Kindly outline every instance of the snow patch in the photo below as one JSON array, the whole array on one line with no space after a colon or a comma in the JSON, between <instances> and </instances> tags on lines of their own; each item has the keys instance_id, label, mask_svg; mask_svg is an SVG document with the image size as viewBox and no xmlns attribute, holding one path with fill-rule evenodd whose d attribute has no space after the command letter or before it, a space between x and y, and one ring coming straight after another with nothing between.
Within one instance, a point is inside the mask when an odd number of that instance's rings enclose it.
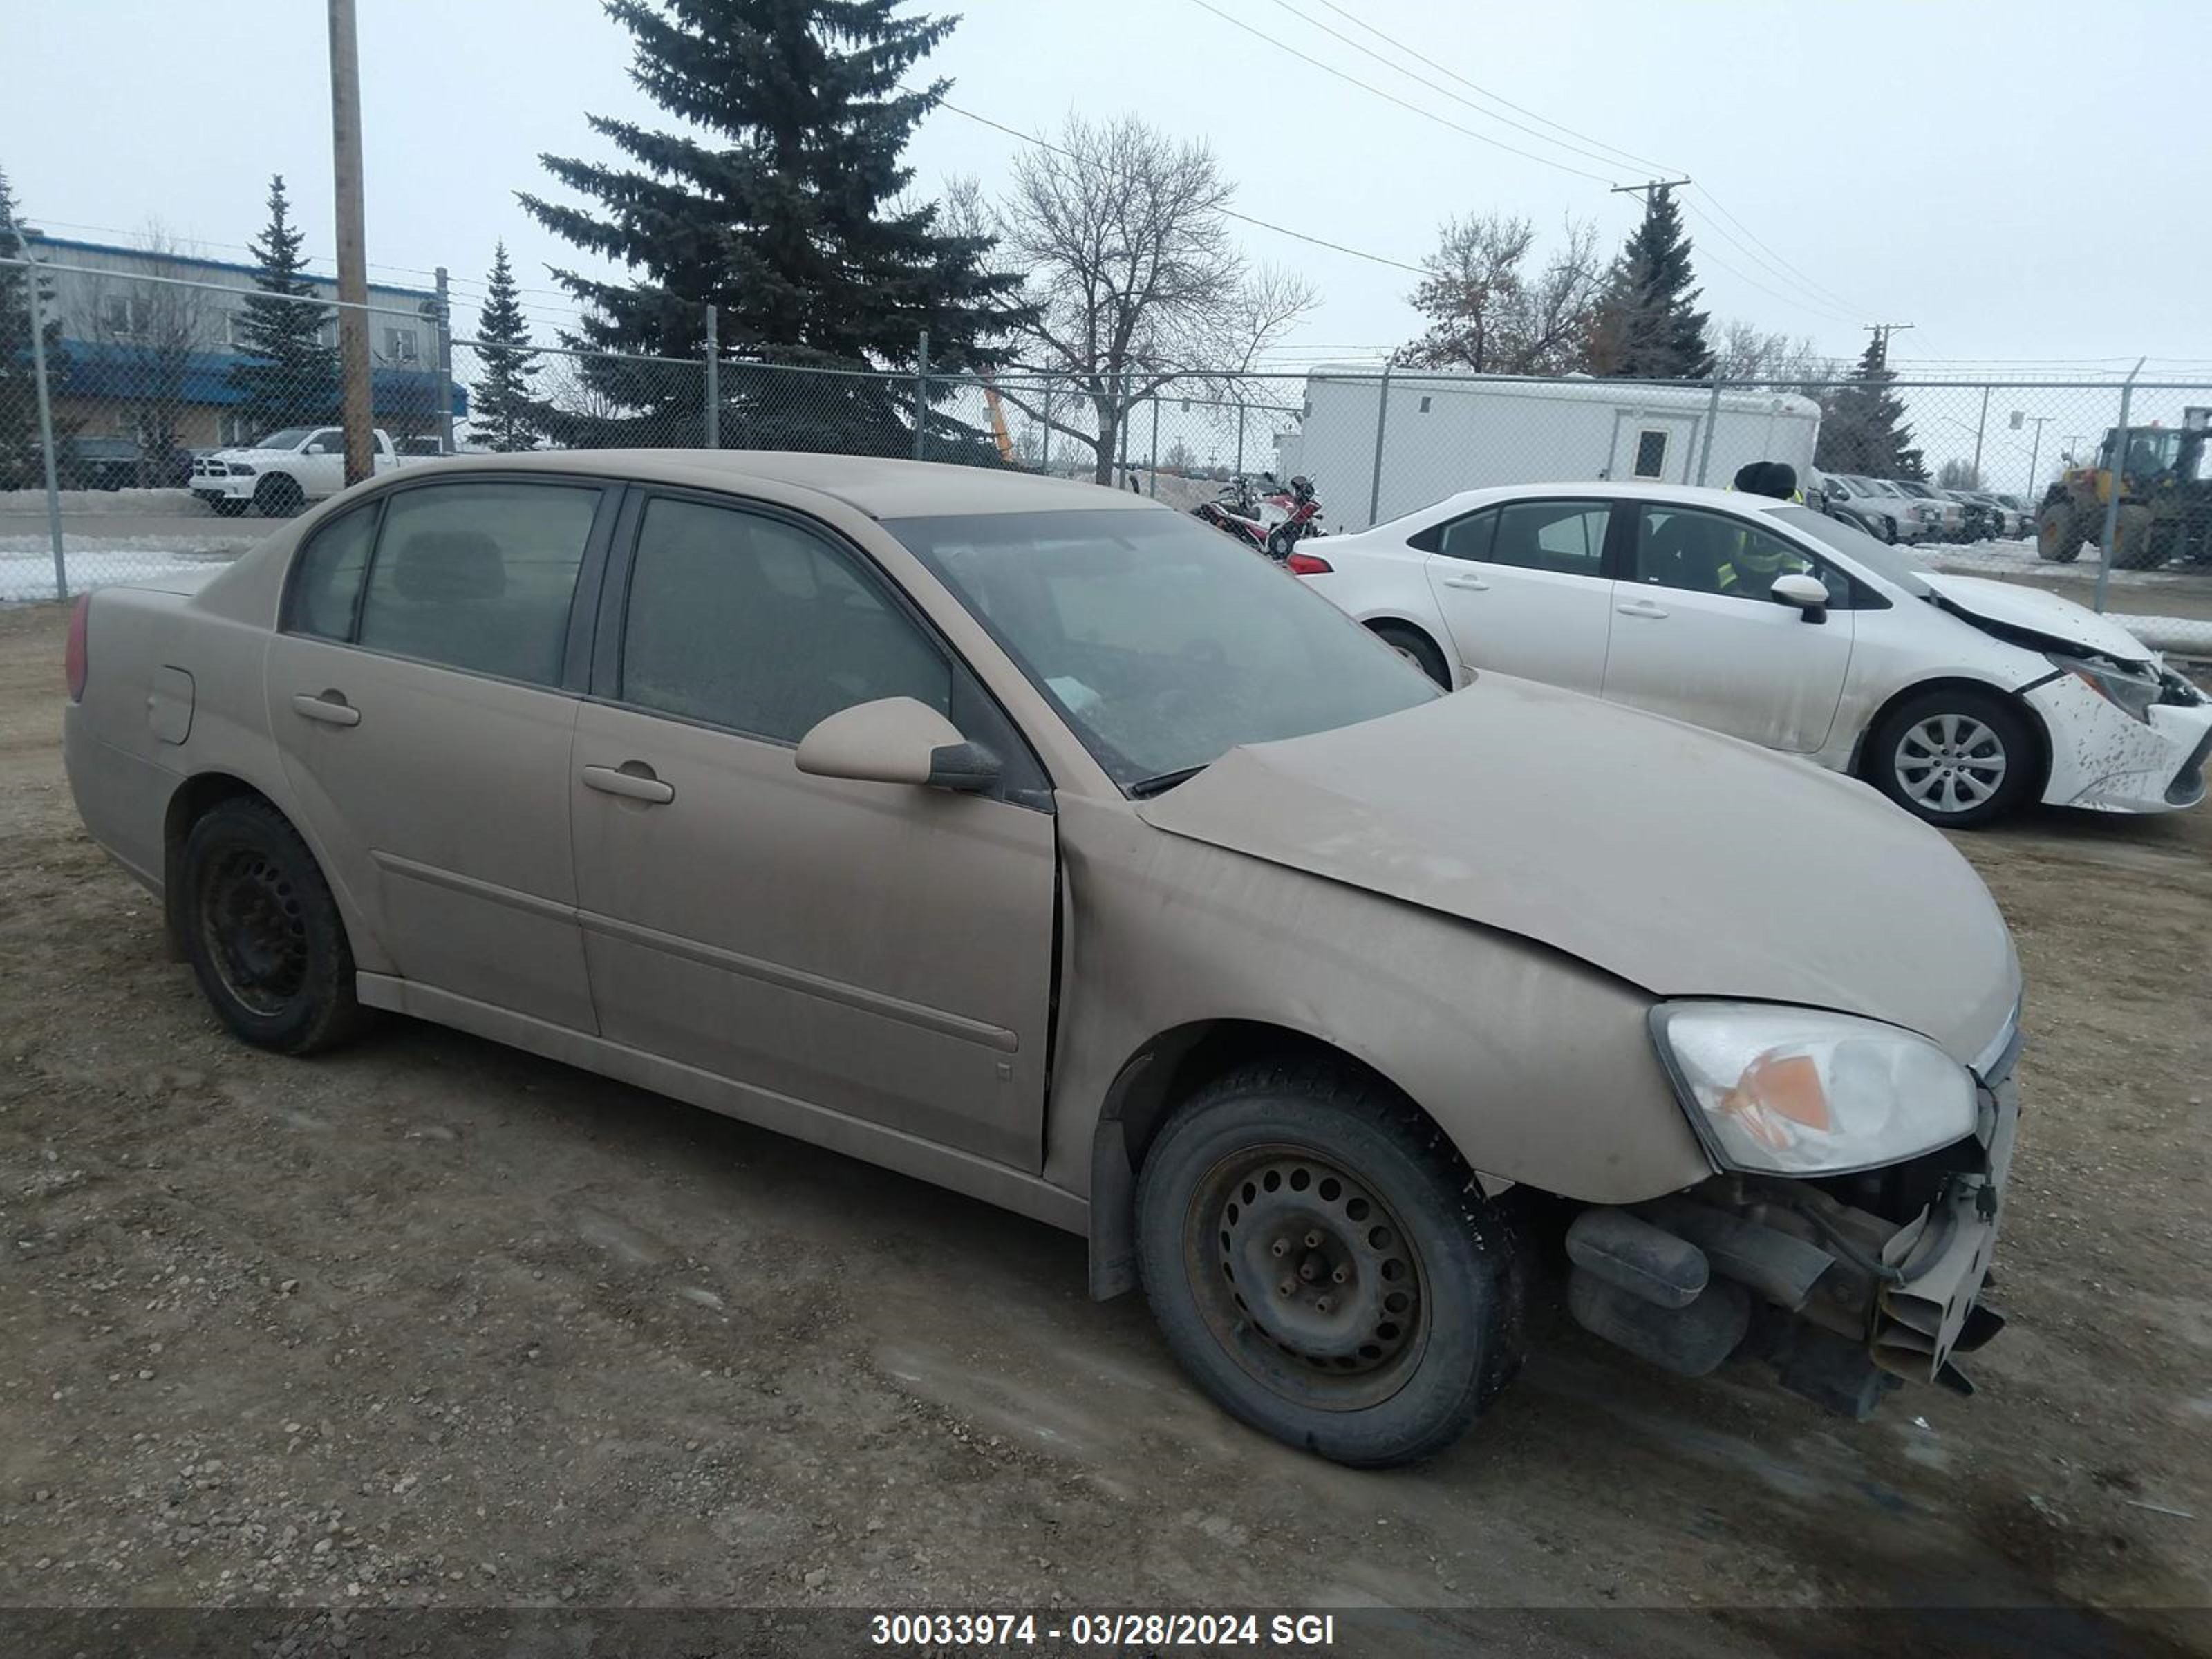
<instances>
[{"instance_id":1,"label":"snow patch","mask_svg":"<svg viewBox=\"0 0 2212 1659\"><path fill-rule=\"evenodd\" d=\"M64 514L179 514L200 510L189 489L176 488L126 488L114 490L76 489L58 491L60 509ZM43 488L0 491L0 515L31 514L44 515L48 507Z\"/></svg>"},{"instance_id":2,"label":"snow patch","mask_svg":"<svg viewBox=\"0 0 2212 1659\"><path fill-rule=\"evenodd\" d=\"M74 595L111 584L162 578L228 562L251 544L236 538L211 537L125 538L88 542L76 538L65 538L64 556L70 592ZM0 604L50 602L57 598L52 551L43 538L0 535Z\"/></svg>"}]
</instances>

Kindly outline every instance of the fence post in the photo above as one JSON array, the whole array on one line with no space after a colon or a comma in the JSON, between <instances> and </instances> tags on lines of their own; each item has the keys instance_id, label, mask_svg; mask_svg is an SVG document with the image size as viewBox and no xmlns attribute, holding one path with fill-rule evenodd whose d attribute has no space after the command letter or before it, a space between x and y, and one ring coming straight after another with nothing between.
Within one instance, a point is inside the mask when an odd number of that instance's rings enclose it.
<instances>
[{"instance_id":1,"label":"fence post","mask_svg":"<svg viewBox=\"0 0 2212 1659\"><path fill-rule=\"evenodd\" d=\"M704 362L704 447L709 449L720 448L720 413L718 312L715 305L710 301L705 305Z\"/></svg>"},{"instance_id":2,"label":"fence post","mask_svg":"<svg viewBox=\"0 0 2212 1659\"><path fill-rule=\"evenodd\" d=\"M1991 387L1986 385L1983 388L1980 412L1977 426L1977 441L1972 466L1972 477L1968 488L1978 489L1984 487L1981 471L1986 424Z\"/></svg>"},{"instance_id":3,"label":"fence post","mask_svg":"<svg viewBox=\"0 0 2212 1659\"><path fill-rule=\"evenodd\" d=\"M1152 395L1150 449L1150 471L1148 496L1157 500L1158 468L1159 398L1157 386Z\"/></svg>"},{"instance_id":4,"label":"fence post","mask_svg":"<svg viewBox=\"0 0 2212 1659\"><path fill-rule=\"evenodd\" d=\"M2109 575L2113 562L2118 523L2127 453L2129 419L2133 386L2145 360L2140 358L2123 384L2118 418L2107 469L2111 480L2100 544L2100 557L2094 607L2100 614L2105 611Z\"/></svg>"},{"instance_id":5,"label":"fence post","mask_svg":"<svg viewBox=\"0 0 2212 1659\"><path fill-rule=\"evenodd\" d=\"M1053 405L1052 383L1048 376L1044 379L1041 400L1042 416L1042 442L1040 470L1044 476L1051 476L1051 442Z\"/></svg>"},{"instance_id":6,"label":"fence post","mask_svg":"<svg viewBox=\"0 0 2212 1659\"><path fill-rule=\"evenodd\" d=\"M917 356L915 422L913 439L913 459L921 460L926 458L926 423L929 404L928 393L929 335L926 329L919 336Z\"/></svg>"},{"instance_id":7,"label":"fence post","mask_svg":"<svg viewBox=\"0 0 2212 1659\"><path fill-rule=\"evenodd\" d=\"M1391 365L1386 362L1382 372L1370 488L1370 510L1366 527L1371 527L1378 521L1380 489L1387 420Z\"/></svg>"},{"instance_id":8,"label":"fence post","mask_svg":"<svg viewBox=\"0 0 2212 1659\"><path fill-rule=\"evenodd\" d=\"M1696 483L1702 488L1708 483L1711 454L1717 425L1722 386L1717 374L1711 385L1705 431L1701 446Z\"/></svg>"},{"instance_id":9,"label":"fence post","mask_svg":"<svg viewBox=\"0 0 2212 1659\"><path fill-rule=\"evenodd\" d=\"M1244 454L1246 431L1246 407L1239 398L1237 405L1238 410L1235 476L1242 477L1244 471Z\"/></svg>"},{"instance_id":10,"label":"fence post","mask_svg":"<svg viewBox=\"0 0 2212 1659\"><path fill-rule=\"evenodd\" d=\"M455 447L452 368L452 334L448 271L443 265L434 268L434 284L437 299L435 365L439 377L438 395L442 452L453 455Z\"/></svg>"},{"instance_id":11,"label":"fence post","mask_svg":"<svg viewBox=\"0 0 2212 1659\"><path fill-rule=\"evenodd\" d=\"M43 337L45 324L37 261L32 256L27 239L19 227L16 230L17 248L27 267L26 297L31 324L32 356L50 537L58 599L65 600L69 598L58 496L57 459Z\"/></svg>"}]
</instances>

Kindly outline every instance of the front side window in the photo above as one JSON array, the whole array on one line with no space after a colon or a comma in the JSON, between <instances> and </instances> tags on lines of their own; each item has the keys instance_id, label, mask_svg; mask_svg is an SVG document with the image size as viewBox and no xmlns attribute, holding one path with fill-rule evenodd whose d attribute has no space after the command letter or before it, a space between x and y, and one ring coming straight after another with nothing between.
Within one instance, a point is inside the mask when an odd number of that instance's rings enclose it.
<instances>
[{"instance_id":1,"label":"front side window","mask_svg":"<svg viewBox=\"0 0 2212 1659\"><path fill-rule=\"evenodd\" d=\"M1139 795L1168 787L1237 746L1328 731L1397 712L1443 695L1421 674L1297 577L1185 515L1137 507L949 516L889 521L884 526L920 557L992 634L1115 782Z\"/></svg>"},{"instance_id":2,"label":"front side window","mask_svg":"<svg viewBox=\"0 0 2212 1659\"><path fill-rule=\"evenodd\" d=\"M1771 599L1772 581L1784 574L1811 574L1822 581L1838 607L1849 606L1849 578L1790 542L1738 517L1665 505L1645 505L1639 508L1632 570L1637 582L1690 592L1760 601Z\"/></svg>"},{"instance_id":3,"label":"front side window","mask_svg":"<svg viewBox=\"0 0 2212 1659\"><path fill-rule=\"evenodd\" d=\"M911 697L950 714L953 675L950 660L918 624L823 538L781 519L740 509L662 497L648 504L639 532L624 623L618 695L623 702L793 744L822 719L856 704L896 696Z\"/></svg>"},{"instance_id":4,"label":"front side window","mask_svg":"<svg viewBox=\"0 0 2212 1659\"><path fill-rule=\"evenodd\" d=\"M1607 503L1589 501L1537 501L1515 503L1499 509L1490 560L1496 564L1595 578L1603 573L1603 552L1612 511Z\"/></svg>"},{"instance_id":5,"label":"front side window","mask_svg":"<svg viewBox=\"0 0 2212 1659\"><path fill-rule=\"evenodd\" d=\"M389 495L362 608L357 640L362 646L447 666L548 687L559 684L578 574L601 494L597 488L489 480L411 488Z\"/></svg>"}]
</instances>

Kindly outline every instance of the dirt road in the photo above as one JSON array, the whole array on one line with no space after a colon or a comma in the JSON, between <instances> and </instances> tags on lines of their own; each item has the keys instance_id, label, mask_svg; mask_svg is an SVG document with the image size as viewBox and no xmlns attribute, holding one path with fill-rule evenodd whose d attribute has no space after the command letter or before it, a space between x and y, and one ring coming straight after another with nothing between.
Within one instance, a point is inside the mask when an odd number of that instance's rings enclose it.
<instances>
[{"instance_id":1,"label":"dirt road","mask_svg":"<svg viewBox=\"0 0 2212 1659\"><path fill-rule=\"evenodd\" d=\"M2212 1073L2212 812L2126 822L2052 813L1962 842L2013 921L2029 976L2027 1110L2000 1273L2013 1328L1975 1361L1978 1399L1917 1391L1854 1425L1776 1391L1748 1364L1695 1384L1664 1379L1547 1318L1530 1372L1474 1433L1434 1464L1379 1476L1338 1469L1237 1429L1182 1382L1136 1299L1090 1304L1079 1241L911 1182L460 1035L405 1023L327 1060L285 1061L220 1036L183 967L164 960L154 907L79 830L57 753L63 611L0 611L0 1601L15 1606L1376 1606L1410 1610L1408 1632L1468 1636L1479 1608L1797 1608L2055 1602L2121 1609L2141 1642L2196 1639L2166 1612L2212 1600L2212 1223L2203 1136ZM1680 1650L1766 1651L1771 1620L1704 1635ZM1605 1622L1577 1645L1675 1652L1648 1630Z\"/></svg>"}]
</instances>

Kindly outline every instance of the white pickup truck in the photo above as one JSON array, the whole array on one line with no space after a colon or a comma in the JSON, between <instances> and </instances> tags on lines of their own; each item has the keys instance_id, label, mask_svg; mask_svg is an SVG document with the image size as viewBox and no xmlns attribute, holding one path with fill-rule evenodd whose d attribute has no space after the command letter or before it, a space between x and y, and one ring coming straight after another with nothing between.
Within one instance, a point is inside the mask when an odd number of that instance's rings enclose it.
<instances>
[{"instance_id":1,"label":"white pickup truck","mask_svg":"<svg viewBox=\"0 0 2212 1659\"><path fill-rule=\"evenodd\" d=\"M344 486L344 439L342 427L300 427L281 429L249 446L218 450L196 457L189 484L192 494L222 516L240 516L252 506L266 517L289 517L307 504L335 494ZM388 433L380 428L374 432L374 470L377 475L435 458L398 453Z\"/></svg>"}]
</instances>

